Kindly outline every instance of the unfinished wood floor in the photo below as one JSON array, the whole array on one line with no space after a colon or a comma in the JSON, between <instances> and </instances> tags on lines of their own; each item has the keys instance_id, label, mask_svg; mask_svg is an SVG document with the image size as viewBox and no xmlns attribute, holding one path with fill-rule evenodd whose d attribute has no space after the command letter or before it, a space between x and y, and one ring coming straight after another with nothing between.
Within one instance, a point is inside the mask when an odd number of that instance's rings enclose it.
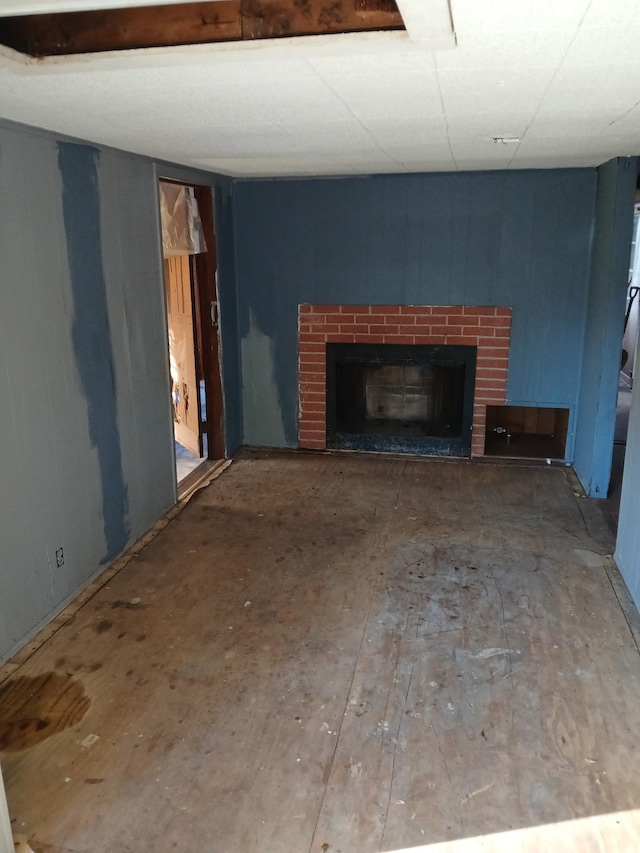
<instances>
[{"instance_id":1,"label":"unfinished wood floor","mask_svg":"<svg viewBox=\"0 0 640 853\"><path fill-rule=\"evenodd\" d=\"M640 794L640 658L633 634L637 613L624 614L615 592L616 578L599 557L612 549L605 533L587 523L591 504L573 492L564 469L343 455L246 452L19 668L3 686L0 735L4 741L3 767L14 831L27 835L35 853L107 851L197 851L201 853L369 853L438 844L430 850L638 851Z\"/></svg>"}]
</instances>

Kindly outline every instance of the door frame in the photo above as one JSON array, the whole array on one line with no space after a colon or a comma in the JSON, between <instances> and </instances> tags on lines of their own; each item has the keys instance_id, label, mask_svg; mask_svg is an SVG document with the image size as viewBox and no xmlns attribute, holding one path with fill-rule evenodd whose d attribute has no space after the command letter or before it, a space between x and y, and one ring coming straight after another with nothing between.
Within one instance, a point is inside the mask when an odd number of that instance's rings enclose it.
<instances>
[{"instance_id":1,"label":"door frame","mask_svg":"<svg viewBox=\"0 0 640 853\"><path fill-rule=\"evenodd\" d=\"M202 358L202 364L206 401L206 420L202 426L206 427L208 459L221 459L225 457L224 425L224 402L221 369L219 326L219 305L217 287L217 261L213 201L213 188L193 183L187 185L193 187L201 219L207 251L191 257L194 313L194 332Z\"/></svg>"},{"instance_id":2,"label":"door frame","mask_svg":"<svg viewBox=\"0 0 640 853\"><path fill-rule=\"evenodd\" d=\"M206 418L202 418L199 381L198 386L198 417L201 431L200 442L204 433L207 437L207 460L225 459L224 410L224 401L221 366L221 344L219 334L219 307L217 285L217 257L213 200L214 186L202 182L202 176L190 174L187 170L157 167L155 176L158 200L157 206L160 235L162 234L160 211L159 190L160 181L177 184L193 188L198 206L207 251L190 257L190 271L196 369L197 379L201 366L205 389L206 409ZM162 242L160 238L160 251L162 256ZM163 283L163 291L167 289Z\"/></svg>"}]
</instances>

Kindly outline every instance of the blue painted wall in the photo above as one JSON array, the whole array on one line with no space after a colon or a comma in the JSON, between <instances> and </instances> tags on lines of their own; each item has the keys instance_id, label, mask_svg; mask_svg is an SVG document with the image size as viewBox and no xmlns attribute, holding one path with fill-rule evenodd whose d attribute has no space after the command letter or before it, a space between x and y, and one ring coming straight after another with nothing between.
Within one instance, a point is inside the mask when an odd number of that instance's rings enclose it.
<instances>
[{"instance_id":1,"label":"blue painted wall","mask_svg":"<svg viewBox=\"0 0 640 853\"><path fill-rule=\"evenodd\" d=\"M636 605L640 611L640 394L636 383L633 393L627 438L616 547L615 560Z\"/></svg>"},{"instance_id":2,"label":"blue painted wall","mask_svg":"<svg viewBox=\"0 0 640 853\"><path fill-rule=\"evenodd\" d=\"M574 467L589 496L605 498L608 492L613 447L619 374L633 223L633 210L637 173L637 162L635 158L615 159L598 168L597 198L594 221L594 234L588 294L584 344L584 356L580 385L580 401Z\"/></svg>"},{"instance_id":3,"label":"blue painted wall","mask_svg":"<svg viewBox=\"0 0 640 853\"><path fill-rule=\"evenodd\" d=\"M102 566L143 533L175 499L172 428L168 392L167 347L154 163L118 152L57 140L53 135L0 124L0 397L4 411L0 420L0 486L3 498L0 516L0 660L72 597ZM64 549L64 566L56 566L55 551Z\"/></svg>"},{"instance_id":4,"label":"blue painted wall","mask_svg":"<svg viewBox=\"0 0 640 853\"><path fill-rule=\"evenodd\" d=\"M235 254L231 180L206 173L158 163L134 155L57 138L52 134L0 121L0 392L4 413L0 420L0 486L4 497L0 519L0 661L70 600L107 563L145 532L176 499L172 417L169 393L168 351L157 182L158 174L212 187L215 200L227 448L232 453L242 440L235 278ZM55 552L63 547L64 566L56 567Z\"/></svg>"},{"instance_id":5,"label":"blue painted wall","mask_svg":"<svg viewBox=\"0 0 640 853\"><path fill-rule=\"evenodd\" d=\"M100 194L98 179L99 153L95 148L61 141L58 146L58 163L62 181L62 198L66 245L73 302L71 333L75 362L82 391L86 400L89 434L98 459L102 494L102 514L104 522L105 554L100 563L106 563L123 550L129 538L128 499L122 464L118 418L118 390L116 386L115 358L109 320L106 283L102 256Z\"/></svg>"},{"instance_id":6,"label":"blue painted wall","mask_svg":"<svg viewBox=\"0 0 640 853\"><path fill-rule=\"evenodd\" d=\"M589 287L589 258L596 187L596 169L573 170L432 174L343 179L236 181L234 185L238 313L241 347L245 444L295 447L297 440L297 305L303 302L509 305L513 307L513 342L509 369L508 400L514 404L565 406L572 409L568 454L572 459Z\"/></svg>"},{"instance_id":7,"label":"blue painted wall","mask_svg":"<svg viewBox=\"0 0 640 853\"><path fill-rule=\"evenodd\" d=\"M235 240L233 210L233 180L221 176L217 178L214 194L216 239L218 272L218 293L220 312L220 336L222 352L222 369L225 403L225 444L227 456L231 456L243 444L243 417L240 392L241 384L241 359L238 332L238 316L235 257Z\"/></svg>"}]
</instances>

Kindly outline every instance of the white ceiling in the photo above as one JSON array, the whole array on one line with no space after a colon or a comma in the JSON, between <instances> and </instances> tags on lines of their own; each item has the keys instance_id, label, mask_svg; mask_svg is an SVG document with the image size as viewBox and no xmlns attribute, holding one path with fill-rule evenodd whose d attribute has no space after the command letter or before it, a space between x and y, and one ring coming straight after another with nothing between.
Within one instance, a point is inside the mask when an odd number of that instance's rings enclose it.
<instances>
[{"instance_id":1,"label":"white ceiling","mask_svg":"<svg viewBox=\"0 0 640 853\"><path fill-rule=\"evenodd\" d=\"M426 5L441 13L441 0L398 0L410 32L368 33L125 52L31 62L6 49L0 56L0 116L155 157L238 176L347 174L597 165L614 156L640 154L640 0L450 0L455 37L441 33L429 34L424 12ZM46 0L47 7L69 8L70 2Z\"/></svg>"}]
</instances>

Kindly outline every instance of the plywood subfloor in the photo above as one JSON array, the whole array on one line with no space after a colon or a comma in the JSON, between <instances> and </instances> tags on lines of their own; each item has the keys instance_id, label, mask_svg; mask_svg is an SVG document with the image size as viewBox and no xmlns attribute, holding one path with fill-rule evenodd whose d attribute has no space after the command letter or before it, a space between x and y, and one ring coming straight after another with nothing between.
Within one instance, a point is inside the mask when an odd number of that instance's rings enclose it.
<instances>
[{"instance_id":1,"label":"plywood subfloor","mask_svg":"<svg viewBox=\"0 0 640 853\"><path fill-rule=\"evenodd\" d=\"M640 798L640 658L633 633L638 615L621 609L615 571L600 558L612 548L603 529L590 526L590 503L575 493L565 469L348 455L245 453L18 669L3 686L3 769L15 831L27 835L35 852L164 851L369 853L447 843L431 850L638 850Z\"/></svg>"}]
</instances>

